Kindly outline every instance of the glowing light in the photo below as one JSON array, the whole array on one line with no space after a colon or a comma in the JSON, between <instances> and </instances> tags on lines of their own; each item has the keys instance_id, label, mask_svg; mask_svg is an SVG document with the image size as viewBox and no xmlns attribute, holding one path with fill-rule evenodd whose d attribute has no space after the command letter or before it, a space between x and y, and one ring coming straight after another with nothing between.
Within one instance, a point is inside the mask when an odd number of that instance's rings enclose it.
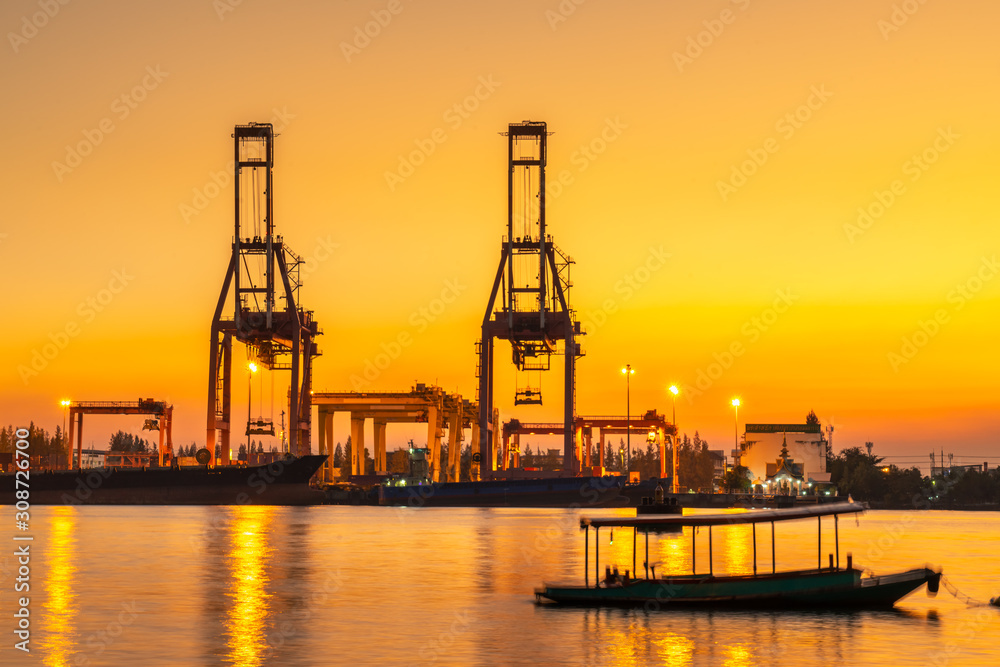
<instances>
[{"instance_id":1,"label":"glowing light","mask_svg":"<svg viewBox=\"0 0 1000 667\"><path fill-rule=\"evenodd\" d=\"M65 399L60 401L60 405L63 407L69 407L71 404L71 400L67 399Z\"/></svg>"},{"instance_id":2,"label":"glowing light","mask_svg":"<svg viewBox=\"0 0 1000 667\"><path fill-rule=\"evenodd\" d=\"M635 369L633 369L630 367L626 368L622 368L621 370L622 374L626 374L630 375L635 373Z\"/></svg>"},{"instance_id":3,"label":"glowing light","mask_svg":"<svg viewBox=\"0 0 1000 667\"><path fill-rule=\"evenodd\" d=\"M679 395L679 390L675 385L671 385L669 388L670 393L671 393L675 396Z\"/></svg>"},{"instance_id":4,"label":"glowing light","mask_svg":"<svg viewBox=\"0 0 1000 667\"><path fill-rule=\"evenodd\" d=\"M73 664L76 631L73 620L77 617L75 576L77 571L76 563L76 509L71 507L54 507L49 532L48 563L44 570L46 574L43 586L46 592L46 599L42 606L43 617L42 622L46 631L40 642L44 664L61 667Z\"/></svg>"},{"instance_id":5,"label":"glowing light","mask_svg":"<svg viewBox=\"0 0 1000 667\"><path fill-rule=\"evenodd\" d=\"M738 407L742 404L739 398L736 398L732 399L731 403L734 407Z\"/></svg>"},{"instance_id":6,"label":"glowing light","mask_svg":"<svg viewBox=\"0 0 1000 667\"><path fill-rule=\"evenodd\" d=\"M265 633L270 607L270 595L266 592L269 579L265 566L269 563L271 549L268 544L267 538L272 511L269 507L235 507L230 536L230 581L228 595L231 603L226 623L231 664L249 667L263 664L263 656L267 647Z\"/></svg>"},{"instance_id":7,"label":"glowing light","mask_svg":"<svg viewBox=\"0 0 1000 667\"><path fill-rule=\"evenodd\" d=\"M258 366L253 362L249 362L248 364L248 368L251 373L253 373L257 372L258 368Z\"/></svg>"}]
</instances>

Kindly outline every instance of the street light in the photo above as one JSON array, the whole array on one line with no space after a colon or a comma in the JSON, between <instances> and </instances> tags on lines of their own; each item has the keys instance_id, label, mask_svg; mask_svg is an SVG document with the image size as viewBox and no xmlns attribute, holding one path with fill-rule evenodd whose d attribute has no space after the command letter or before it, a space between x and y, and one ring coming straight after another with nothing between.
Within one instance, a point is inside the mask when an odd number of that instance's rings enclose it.
<instances>
[{"instance_id":1,"label":"street light","mask_svg":"<svg viewBox=\"0 0 1000 667\"><path fill-rule=\"evenodd\" d=\"M675 432L673 437L672 456L672 493L679 493L679 466L678 437L679 433L676 422L676 398L679 393L679 390L676 385L671 385L668 389L672 397L672 422Z\"/></svg>"},{"instance_id":2,"label":"street light","mask_svg":"<svg viewBox=\"0 0 1000 667\"><path fill-rule=\"evenodd\" d=\"M67 399L60 400L60 404L63 408L64 415L64 419L62 435L62 443L66 443L67 439L66 428L67 430L67 415L68 409L71 404L71 400ZM67 452L71 451L67 443Z\"/></svg>"},{"instance_id":3,"label":"street light","mask_svg":"<svg viewBox=\"0 0 1000 667\"><path fill-rule=\"evenodd\" d=\"M631 456L630 439L630 377L636 372L631 368L630 364L626 364L626 367L622 368L621 372L626 376L627 386L627 405L626 418L627 440L627 450L628 456L625 468L627 473L630 469Z\"/></svg>"},{"instance_id":4,"label":"street light","mask_svg":"<svg viewBox=\"0 0 1000 667\"><path fill-rule=\"evenodd\" d=\"M738 435L738 409L741 403L739 398L734 398L731 402L734 408L735 417L734 420L734 433L735 449L739 450Z\"/></svg>"}]
</instances>

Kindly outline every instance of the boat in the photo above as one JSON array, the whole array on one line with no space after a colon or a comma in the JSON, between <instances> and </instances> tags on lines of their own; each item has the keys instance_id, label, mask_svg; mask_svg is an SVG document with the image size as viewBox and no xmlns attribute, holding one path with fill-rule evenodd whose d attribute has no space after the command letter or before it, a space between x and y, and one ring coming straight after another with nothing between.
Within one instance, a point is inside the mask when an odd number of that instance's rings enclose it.
<instances>
[{"instance_id":1,"label":"boat","mask_svg":"<svg viewBox=\"0 0 1000 667\"><path fill-rule=\"evenodd\" d=\"M891 608L900 599L926 584L929 595L937 594L942 572L928 567L878 576L854 566L852 556L848 553L846 568L840 566L838 516L863 513L866 507L856 502L842 502L798 508L755 511L733 514L694 514L683 516L648 516L581 519L581 527L585 532L584 585L546 584L535 590L537 600L563 604L588 605L644 606L648 609L670 609L676 607L721 607L737 609L783 608L806 608L817 610L844 608ZM777 572L774 563L774 524L782 521L814 519L818 520L817 568ZM753 575L715 575L712 560L712 527L748 524L753 525ZM658 576L648 561L649 533L664 526L692 527L692 570L690 574ZM599 576L600 564L599 541L595 545L593 586L590 582L589 540L592 529L599 538L601 528L633 528L633 569L622 574L616 568L606 567L604 577ZM771 523L771 572L758 572L756 528L759 523ZM708 527L708 571L698 571L695 556L696 527ZM823 516L834 518L834 548L825 567L822 558L822 520ZM643 577L635 569L637 535L645 534L646 558Z\"/></svg>"},{"instance_id":2,"label":"boat","mask_svg":"<svg viewBox=\"0 0 1000 667\"><path fill-rule=\"evenodd\" d=\"M683 506L678 501L678 497L675 495L669 498L665 498L663 489L661 485L657 483L653 497L643 496L640 503L636 508L636 515L662 515L666 514L683 515Z\"/></svg>"},{"instance_id":3,"label":"boat","mask_svg":"<svg viewBox=\"0 0 1000 667\"><path fill-rule=\"evenodd\" d=\"M28 480L30 505L306 505L321 504L325 498L323 492L310 486L309 481L326 459L328 455L308 455L275 460L268 464L252 466L243 465L133 468L123 467L104 467L64 471L31 470ZM0 504L12 505L16 502L15 473L0 474Z\"/></svg>"}]
</instances>

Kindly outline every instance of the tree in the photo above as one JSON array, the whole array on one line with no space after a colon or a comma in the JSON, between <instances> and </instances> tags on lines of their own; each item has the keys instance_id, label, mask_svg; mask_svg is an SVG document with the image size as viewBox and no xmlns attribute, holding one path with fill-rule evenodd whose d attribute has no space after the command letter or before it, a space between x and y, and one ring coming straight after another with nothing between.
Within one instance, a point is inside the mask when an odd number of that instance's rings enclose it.
<instances>
[{"instance_id":1,"label":"tree","mask_svg":"<svg viewBox=\"0 0 1000 667\"><path fill-rule=\"evenodd\" d=\"M109 443L109 450L113 452L136 453L146 451L146 442L138 437L120 430L119 430L111 436Z\"/></svg>"},{"instance_id":2,"label":"tree","mask_svg":"<svg viewBox=\"0 0 1000 667\"><path fill-rule=\"evenodd\" d=\"M748 475L750 470L743 466L736 466L726 472L722 479L722 487L729 492L745 492L749 490L751 485L751 481Z\"/></svg>"},{"instance_id":3,"label":"tree","mask_svg":"<svg viewBox=\"0 0 1000 667\"><path fill-rule=\"evenodd\" d=\"M237 459L240 461L247 461L247 447L245 444L241 444L238 451L238 455Z\"/></svg>"},{"instance_id":4,"label":"tree","mask_svg":"<svg viewBox=\"0 0 1000 667\"><path fill-rule=\"evenodd\" d=\"M712 487L715 474L715 464L712 457L708 451L708 442L701 439L697 430L692 441L685 433L679 444L678 454L680 470L679 475L680 488L692 490L708 489Z\"/></svg>"},{"instance_id":5,"label":"tree","mask_svg":"<svg viewBox=\"0 0 1000 667\"><path fill-rule=\"evenodd\" d=\"M471 473L472 457L471 444L464 446L461 451L460 460L459 481L471 481Z\"/></svg>"},{"instance_id":6,"label":"tree","mask_svg":"<svg viewBox=\"0 0 1000 667\"><path fill-rule=\"evenodd\" d=\"M806 425L820 426L820 420L816 414L812 409L806 417Z\"/></svg>"},{"instance_id":7,"label":"tree","mask_svg":"<svg viewBox=\"0 0 1000 667\"><path fill-rule=\"evenodd\" d=\"M859 500L883 500L885 493L883 473L879 468L883 458L871 455L871 449L866 442L866 451L859 447L853 447L842 450L839 455L832 460L830 465L831 481L842 495L850 495Z\"/></svg>"},{"instance_id":8,"label":"tree","mask_svg":"<svg viewBox=\"0 0 1000 667\"><path fill-rule=\"evenodd\" d=\"M533 452L530 444L527 444L524 452L521 458L521 468L531 468L536 467L535 462L535 456Z\"/></svg>"},{"instance_id":9,"label":"tree","mask_svg":"<svg viewBox=\"0 0 1000 667\"><path fill-rule=\"evenodd\" d=\"M333 459L332 466L338 469L342 467L343 465L344 454L342 445L338 442L335 448L333 455Z\"/></svg>"},{"instance_id":10,"label":"tree","mask_svg":"<svg viewBox=\"0 0 1000 667\"><path fill-rule=\"evenodd\" d=\"M604 464L609 471L621 471L620 462L618 455L609 438L606 444L606 448L604 460Z\"/></svg>"},{"instance_id":11,"label":"tree","mask_svg":"<svg viewBox=\"0 0 1000 667\"><path fill-rule=\"evenodd\" d=\"M351 465L352 464L353 448L351 436L348 436L343 449L343 459L341 469L343 477L346 477L352 474Z\"/></svg>"}]
</instances>

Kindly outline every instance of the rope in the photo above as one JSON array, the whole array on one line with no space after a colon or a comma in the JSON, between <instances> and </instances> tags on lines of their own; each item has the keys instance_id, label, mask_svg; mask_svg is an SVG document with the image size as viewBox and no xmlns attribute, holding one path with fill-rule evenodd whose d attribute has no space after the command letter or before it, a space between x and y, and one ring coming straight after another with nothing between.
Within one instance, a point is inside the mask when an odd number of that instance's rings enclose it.
<instances>
[{"instance_id":1,"label":"rope","mask_svg":"<svg viewBox=\"0 0 1000 667\"><path fill-rule=\"evenodd\" d=\"M942 575L941 579L941 583L947 591L960 601L964 602L968 606L972 607L979 606L989 606L992 602L985 602L972 598L958 590L958 588Z\"/></svg>"}]
</instances>

